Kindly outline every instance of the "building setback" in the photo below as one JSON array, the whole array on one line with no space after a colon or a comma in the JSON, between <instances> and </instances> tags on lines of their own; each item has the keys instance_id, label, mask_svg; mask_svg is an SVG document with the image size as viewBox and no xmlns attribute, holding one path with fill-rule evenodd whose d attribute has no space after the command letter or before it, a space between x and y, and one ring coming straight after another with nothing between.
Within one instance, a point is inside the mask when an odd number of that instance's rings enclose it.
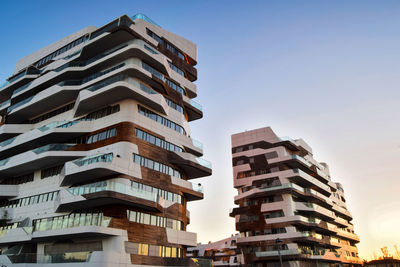
<instances>
[{"instance_id":1,"label":"building setback","mask_svg":"<svg viewBox=\"0 0 400 267\"><path fill-rule=\"evenodd\" d=\"M238 191L238 195L234 199L234 203L240 206L233 209L230 215L235 218L236 228L242 235L237 241L237 245L244 254L245 266L275 266L279 260L279 252L282 257L284 266L356 266L362 263L358 257L356 245L359 241L351 222L352 217L346 207L343 187L338 183L331 181L327 164L318 162L313 158L312 149L301 139L279 138L270 127L265 127L232 135L232 154L234 186Z\"/></svg>"},{"instance_id":2,"label":"building setback","mask_svg":"<svg viewBox=\"0 0 400 267\"><path fill-rule=\"evenodd\" d=\"M189 180L211 175L211 164L199 157L203 155L202 145L191 138L189 122L203 117L202 107L193 100L197 95L196 80L197 47L192 42L165 30L143 15L131 17L124 15L100 28L88 27L19 60L12 75L0 89L0 113L2 117L0 131L0 250L0 266L38 266L43 264L68 262L72 266L191 266L192 261L186 258L186 248L197 244L197 234L185 231L190 220L186 202L203 199L202 186Z\"/></svg>"}]
</instances>

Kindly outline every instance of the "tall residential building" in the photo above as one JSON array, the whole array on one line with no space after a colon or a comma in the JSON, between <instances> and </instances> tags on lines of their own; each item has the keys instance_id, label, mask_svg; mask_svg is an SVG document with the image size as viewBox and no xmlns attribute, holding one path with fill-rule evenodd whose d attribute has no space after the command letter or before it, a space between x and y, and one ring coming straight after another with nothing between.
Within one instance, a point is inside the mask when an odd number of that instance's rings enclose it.
<instances>
[{"instance_id":1,"label":"tall residential building","mask_svg":"<svg viewBox=\"0 0 400 267\"><path fill-rule=\"evenodd\" d=\"M333 266L356 266L362 263L358 257L356 245L359 241L351 222L352 217L346 207L343 187L338 183L331 181L327 164L318 162L313 157L312 149L301 139L279 138L270 127L265 127L232 135L232 158L233 164L234 186L238 191L238 195L234 197L234 202L240 206L233 209L230 215L235 218L236 228L241 234L236 243L244 255L245 266L275 266L279 261L279 254L281 254L284 266L296 267Z\"/></svg>"},{"instance_id":2,"label":"tall residential building","mask_svg":"<svg viewBox=\"0 0 400 267\"><path fill-rule=\"evenodd\" d=\"M195 44L162 28L142 14L131 17L124 15L99 28L87 27L19 60L12 75L0 89L0 113L2 117L0 131L0 251L0 266L38 266L43 264L68 262L72 266L190 266L192 261L186 258L186 248L197 244L196 234L185 231L190 221L186 203L204 198L201 184L190 182L194 179L211 175L211 165L201 158L203 152L202 145L191 138L189 122L203 117L202 107L192 100L197 96L196 81L197 48Z\"/></svg>"}]
</instances>

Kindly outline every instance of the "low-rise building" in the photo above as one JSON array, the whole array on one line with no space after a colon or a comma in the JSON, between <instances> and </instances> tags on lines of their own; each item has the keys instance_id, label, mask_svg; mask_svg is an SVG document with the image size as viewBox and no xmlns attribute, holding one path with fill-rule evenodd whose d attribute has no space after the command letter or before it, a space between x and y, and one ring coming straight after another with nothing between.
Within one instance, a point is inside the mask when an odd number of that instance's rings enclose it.
<instances>
[{"instance_id":1,"label":"low-rise building","mask_svg":"<svg viewBox=\"0 0 400 267\"><path fill-rule=\"evenodd\" d=\"M228 238L218 241L206 244L199 244L195 247L188 248L187 253L189 257L204 259L209 259L213 260L214 266L242 266L243 262L243 258L240 250L237 246L237 240L240 236L239 233Z\"/></svg>"}]
</instances>

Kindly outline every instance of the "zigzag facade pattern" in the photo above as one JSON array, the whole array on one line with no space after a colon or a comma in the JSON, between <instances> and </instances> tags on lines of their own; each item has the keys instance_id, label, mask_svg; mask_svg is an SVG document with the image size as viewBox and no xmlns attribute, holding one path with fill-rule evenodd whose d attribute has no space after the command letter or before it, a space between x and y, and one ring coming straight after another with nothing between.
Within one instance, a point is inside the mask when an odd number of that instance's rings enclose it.
<instances>
[{"instance_id":1,"label":"zigzag facade pattern","mask_svg":"<svg viewBox=\"0 0 400 267\"><path fill-rule=\"evenodd\" d=\"M241 237L237 238L237 246L243 254L245 266L276 266L279 262L279 252L282 257L284 266L361 266L362 262L358 255L356 244L360 240L354 232L354 227L351 222L352 217L346 206L344 192L342 185L331 180L327 164L318 162L313 157L312 149L301 139L279 138L270 127L265 127L232 135L232 153L234 186L239 193L234 199L235 204L240 205L233 209L230 215L235 218L236 229L241 233Z\"/></svg>"},{"instance_id":2,"label":"zigzag facade pattern","mask_svg":"<svg viewBox=\"0 0 400 267\"><path fill-rule=\"evenodd\" d=\"M0 113L2 117L0 131L0 263L6 266L41 266L67 262L72 266L189 266L194 263L186 257L186 247L196 245L197 237L195 233L187 232L186 228L190 221L187 202L203 199L203 187L189 180L212 175L211 164L201 158L203 151L202 144L191 138L189 122L203 117L202 107L192 99L197 96L196 80L197 48L195 44L163 29L143 15L131 17L125 15L100 28L87 27L18 61L13 75L0 89Z\"/></svg>"}]
</instances>

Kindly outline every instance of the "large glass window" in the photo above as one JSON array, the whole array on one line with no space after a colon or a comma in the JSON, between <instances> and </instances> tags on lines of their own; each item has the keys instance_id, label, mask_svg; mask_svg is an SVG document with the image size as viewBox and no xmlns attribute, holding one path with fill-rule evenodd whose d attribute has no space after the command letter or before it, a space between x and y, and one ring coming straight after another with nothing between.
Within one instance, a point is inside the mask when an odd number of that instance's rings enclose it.
<instances>
[{"instance_id":1,"label":"large glass window","mask_svg":"<svg viewBox=\"0 0 400 267\"><path fill-rule=\"evenodd\" d=\"M133 160L135 163L147 168L172 176L183 179L183 176L179 171L169 166L159 162L155 162L158 163L155 165L153 160L143 157L137 154L133 153Z\"/></svg>"},{"instance_id":2,"label":"large glass window","mask_svg":"<svg viewBox=\"0 0 400 267\"><path fill-rule=\"evenodd\" d=\"M180 75L184 77L185 77L185 72L181 69L174 65L172 62L168 61L170 68L176 72Z\"/></svg>"},{"instance_id":3,"label":"large glass window","mask_svg":"<svg viewBox=\"0 0 400 267\"><path fill-rule=\"evenodd\" d=\"M142 106L138 105L138 111L140 114L145 116L155 121L180 133L186 135L186 133L183 127L161 116L147 109Z\"/></svg>"},{"instance_id":4,"label":"large glass window","mask_svg":"<svg viewBox=\"0 0 400 267\"><path fill-rule=\"evenodd\" d=\"M186 93L184 89L176 83L168 79L166 80L169 87L183 95L186 95Z\"/></svg>"},{"instance_id":5,"label":"large glass window","mask_svg":"<svg viewBox=\"0 0 400 267\"><path fill-rule=\"evenodd\" d=\"M141 212L127 210L127 216L128 220L132 222L150 225L157 226L157 227L170 228L176 230L184 230L184 223L181 221L173 219L155 215L153 215Z\"/></svg>"},{"instance_id":6,"label":"large glass window","mask_svg":"<svg viewBox=\"0 0 400 267\"><path fill-rule=\"evenodd\" d=\"M139 129L135 128L135 133L136 137L162 148L170 151L177 152L183 152L183 150L182 148L171 143L161 139L157 137ZM159 168L159 166L157 165L158 166L155 165L155 168ZM155 164L159 164L160 163L155 162Z\"/></svg>"}]
</instances>

